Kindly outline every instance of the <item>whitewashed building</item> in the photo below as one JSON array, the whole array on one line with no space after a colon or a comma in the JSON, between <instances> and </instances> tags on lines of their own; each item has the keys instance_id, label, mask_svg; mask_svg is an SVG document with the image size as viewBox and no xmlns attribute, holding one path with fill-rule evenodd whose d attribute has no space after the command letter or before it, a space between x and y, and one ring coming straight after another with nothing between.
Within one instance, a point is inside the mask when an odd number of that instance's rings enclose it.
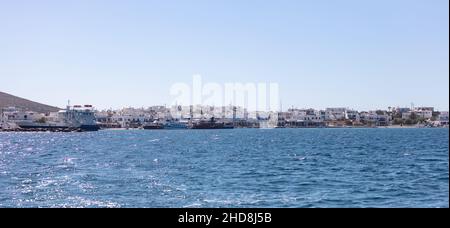
<instances>
[{"instance_id":1,"label":"whitewashed building","mask_svg":"<svg viewBox=\"0 0 450 228\"><path fill-rule=\"evenodd\" d=\"M438 119L441 125L449 125L449 112L447 111L442 111L444 112L440 112L439 117Z\"/></svg>"},{"instance_id":2,"label":"whitewashed building","mask_svg":"<svg viewBox=\"0 0 450 228\"><path fill-rule=\"evenodd\" d=\"M38 113L30 111L23 111L14 107L11 107L3 109L2 114L4 122L5 121L11 122L26 121L36 121L44 117L45 117L45 115Z\"/></svg>"},{"instance_id":3,"label":"whitewashed building","mask_svg":"<svg viewBox=\"0 0 450 228\"><path fill-rule=\"evenodd\" d=\"M346 110L345 115L345 117L346 119L358 122L360 121L360 116L358 111L354 110Z\"/></svg>"},{"instance_id":4,"label":"whitewashed building","mask_svg":"<svg viewBox=\"0 0 450 228\"><path fill-rule=\"evenodd\" d=\"M428 110L417 110L415 111L411 111L402 113L402 119L411 119L412 115L414 115L417 117L415 118L431 119L433 115L433 112Z\"/></svg>"},{"instance_id":5,"label":"whitewashed building","mask_svg":"<svg viewBox=\"0 0 450 228\"><path fill-rule=\"evenodd\" d=\"M284 118L288 121L300 121L319 122L323 122L324 119L322 117L320 111L319 111L312 109L289 109L285 117L287 118Z\"/></svg>"},{"instance_id":6,"label":"whitewashed building","mask_svg":"<svg viewBox=\"0 0 450 228\"><path fill-rule=\"evenodd\" d=\"M427 110L419 110L415 112L418 117L426 119L431 119L433 115L433 111Z\"/></svg>"},{"instance_id":7,"label":"whitewashed building","mask_svg":"<svg viewBox=\"0 0 450 228\"><path fill-rule=\"evenodd\" d=\"M325 120L342 120L346 118L346 114L347 108L326 108L325 113Z\"/></svg>"},{"instance_id":8,"label":"whitewashed building","mask_svg":"<svg viewBox=\"0 0 450 228\"><path fill-rule=\"evenodd\" d=\"M378 116L375 111L372 111L368 112L361 112L360 115L360 119L361 121L372 122L376 122L378 118Z\"/></svg>"}]
</instances>

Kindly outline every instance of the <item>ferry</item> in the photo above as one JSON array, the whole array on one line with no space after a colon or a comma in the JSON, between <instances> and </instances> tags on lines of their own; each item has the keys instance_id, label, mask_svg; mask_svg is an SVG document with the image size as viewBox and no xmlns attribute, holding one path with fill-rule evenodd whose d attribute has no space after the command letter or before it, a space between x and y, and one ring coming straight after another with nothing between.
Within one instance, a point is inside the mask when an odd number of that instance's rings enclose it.
<instances>
[{"instance_id":1,"label":"ferry","mask_svg":"<svg viewBox=\"0 0 450 228\"><path fill-rule=\"evenodd\" d=\"M57 113L57 117L53 120L49 121L32 121L30 120L17 122L18 126L23 129L41 129L45 130L60 129L74 129L82 131L97 131L101 128L97 124L94 114L94 110L92 105L83 105L85 106L77 105L72 106L67 106L65 110L62 110Z\"/></svg>"}]
</instances>

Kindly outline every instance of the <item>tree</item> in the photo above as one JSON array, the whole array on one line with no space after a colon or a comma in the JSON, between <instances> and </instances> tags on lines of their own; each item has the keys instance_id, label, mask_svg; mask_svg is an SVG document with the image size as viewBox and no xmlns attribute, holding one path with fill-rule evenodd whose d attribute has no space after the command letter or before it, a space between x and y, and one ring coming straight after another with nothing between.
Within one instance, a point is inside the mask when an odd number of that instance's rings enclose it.
<instances>
[{"instance_id":1,"label":"tree","mask_svg":"<svg viewBox=\"0 0 450 228\"><path fill-rule=\"evenodd\" d=\"M385 113L385 112L381 110L377 110L376 113L378 115L384 115Z\"/></svg>"},{"instance_id":2,"label":"tree","mask_svg":"<svg viewBox=\"0 0 450 228\"><path fill-rule=\"evenodd\" d=\"M397 125L401 125L405 123L405 121L401 118L396 118L393 120L393 124Z\"/></svg>"},{"instance_id":3,"label":"tree","mask_svg":"<svg viewBox=\"0 0 450 228\"><path fill-rule=\"evenodd\" d=\"M35 122L42 123L46 123L47 121L45 117L43 117L39 119Z\"/></svg>"}]
</instances>

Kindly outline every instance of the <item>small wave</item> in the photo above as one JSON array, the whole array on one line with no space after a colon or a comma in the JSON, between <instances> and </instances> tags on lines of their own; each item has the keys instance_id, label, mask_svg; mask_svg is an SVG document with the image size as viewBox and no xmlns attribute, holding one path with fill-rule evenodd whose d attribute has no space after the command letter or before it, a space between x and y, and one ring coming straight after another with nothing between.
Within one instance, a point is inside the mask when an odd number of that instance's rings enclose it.
<instances>
[{"instance_id":1,"label":"small wave","mask_svg":"<svg viewBox=\"0 0 450 228\"><path fill-rule=\"evenodd\" d=\"M56 180L46 179L48 180L43 180L39 182L36 186L37 189L43 189L49 186L56 185L57 181Z\"/></svg>"},{"instance_id":2,"label":"small wave","mask_svg":"<svg viewBox=\"0 0 450 228\"><path fill-rule=\"evenodd\" d=\"M64 207L73 207L77 208L88 207L94 207L113 208L119 208L120 206L120 204L114 202L108 201L104 201L88 199L81 197L78 196L74 197L69 197L68 200L70 201L77 202L73 204L65 204Z\"/></svg>"},{"instance_id":3,"label":"small wave","mask_svg":"<svg viewBox=\"0 0 450 228\"><path fill-rule=\"evenodd\" d=\"M202 206L202 204L200 203L194 203L190 204L183 206L183 208L197 208Z\"/></svg>"},{"instance_id":4,"label":"small wave","mask_svg":"<svg viewBox=\"0 0 450 228\"><path fill-rule=\"evenodd\" d=\"M180 191L185 191L188 189L186 188L180 187L176 187L175 190Z\"/></svg>"},{"instance_id":5,"label":"small wave","mask_svg":"<svg viewBox=\"0 0 450 228\"><path fill-rule=\"evenodd\" d=\"M212 203L227 204L231 204L234 203L230 200L226 200L214 199L204 199L203 201L207 203Z\"/></svg>"},{"instance_id":6,"label":"small wave","mask_svg":"<svg viewBox=\"0 0 450 228\"><path fill-rule=\"evenodd\" d=\"M21 182L23 184L31 184L33 182L32 179L26 179Z\"/></svg>"},{"instance_id":7,"label":"small wave","mask_svg":"<svg viewBox=\"0 0 450 228\"><path fill-rule=\"evenodd\" d=\"M76 158L69 157L65 157L63 161L64 164L74 164L74 160L76 160Z\"/></svg>"}]
</instances>

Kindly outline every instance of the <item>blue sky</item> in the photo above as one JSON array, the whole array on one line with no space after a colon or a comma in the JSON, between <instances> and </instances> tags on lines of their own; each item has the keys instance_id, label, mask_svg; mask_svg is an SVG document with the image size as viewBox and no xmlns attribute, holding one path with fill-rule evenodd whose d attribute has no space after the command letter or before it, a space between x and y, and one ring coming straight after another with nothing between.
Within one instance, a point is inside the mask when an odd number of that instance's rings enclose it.
<instances>
[{"instance_id":1,"label":"blue sky","mask_svg":"<svg viewBox=\"0 0 450 228\"><path fill-rule=\"evenodd\" d=\"M409 106L409 104L434 106L441 110L449 110L449 0L379 0L375 1L347 0L283 0L279 1L247 0L206 0L174 1L132 0L128 1L110 0L48 1L0 0L0 90L34 100L63 107L68 99L76 103L91 103L100 108L131 106L138 107L170 103L169 89L172 84L179 82L191 83L193 74L201 74L205 82L279 82L283 106L323 108L330 106L339 106L367 109L385 108L389 106Z\"/></svg>"}]
</instances>

